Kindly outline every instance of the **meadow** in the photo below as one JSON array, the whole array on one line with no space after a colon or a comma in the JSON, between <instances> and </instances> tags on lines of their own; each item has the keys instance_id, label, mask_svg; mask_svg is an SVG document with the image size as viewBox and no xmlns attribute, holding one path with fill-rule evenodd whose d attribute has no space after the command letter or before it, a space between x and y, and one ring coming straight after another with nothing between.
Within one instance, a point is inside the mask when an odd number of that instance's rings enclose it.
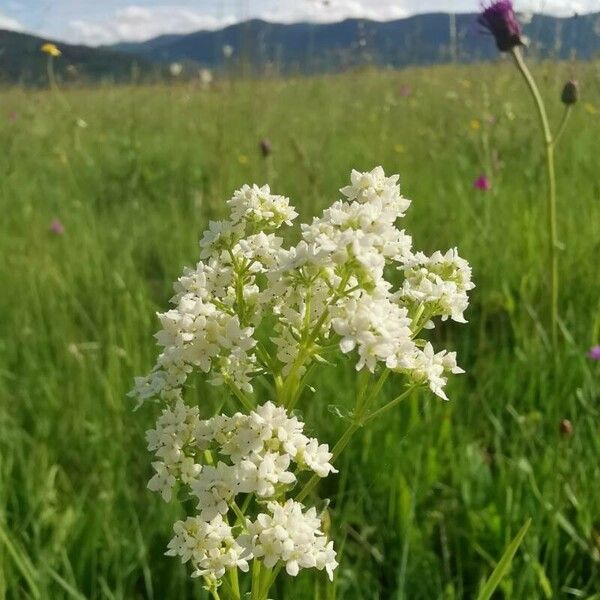
<instances>
[{"instance_id":1,"label":"meadow","mask_svg":"<svg viewBox=\"0 0 600 600\"><path fill-rule=\"evenodd\" d=\"M305 221L336 199L352 168L366 170L382 164L387 173L400 173L403 193L414 201L405 223L417 246L427 251L456 245L472 265L475 284L466 326L435 329L447 348L456 350L466 374L450 381L447 403L426 394L414 396L354 440L340 460L340 474L323 482L318 494L331 498L332 530L341 558L334 584L309 572L281 581L272 594L276 599L419 600L473 598L512 538L529 517L533 522L496 597L516 600L600 598L600 364L585 355L600 339L600 63L534 64L555 124L561 115L560 90L565 80L575 75L582 85L582 99L576 106L558 154L561 328L558 352L549 345L543 158L530 98L512 67L501 62L493 65L450 66L396 71L363 70L341 75L268 81L219 81L207 89L193 83L69 89L60 96L44 90L5 89L0 92L0 474L0 599L200 599L208 596L180 562L163 555L181 507L166 504L145 489L151 470L143 432L152 426L158 409L148 404L134 414L129 392L134 376L147 372L154 360L155 312L167 306L173 280L198 258L198 239L209 220L224 215L226 198L243 183L269 183L275 192L289 196ZM321 381L303 410L322 441L334 442L345 425L335 414L352 403L352 366L342 363ZM190 392L207 415L222 401L221 389L200 385ZM473 189L473 181L485 172L493 184L489 191ZM260 139L269 138L273 151L266 160L258 149Z\"/></svg>"}]
</instances>

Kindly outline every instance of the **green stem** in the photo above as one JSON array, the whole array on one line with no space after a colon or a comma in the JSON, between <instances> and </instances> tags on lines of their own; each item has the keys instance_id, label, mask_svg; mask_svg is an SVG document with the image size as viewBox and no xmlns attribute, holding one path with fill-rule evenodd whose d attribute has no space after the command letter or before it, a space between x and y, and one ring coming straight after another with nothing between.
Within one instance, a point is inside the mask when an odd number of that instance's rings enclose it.
<instances>
[{"instance_id":1,"label":"green stem","mask_svg":"<svg viewBox=\"0 0 600 600\"><path fill-rule=\"evenodd\" d=\"M572 105L565 105L565 109L560 123L557 131L554 137L553 142L554 148L556 148L559 140L564 132L565 131L568 120L571 113Z\"/></svg>"},{"instance_id":2,"label":"green stem","mask_svg":"<svg viewBox=\"0 0 600 600\"><path fill-rule=\"evenodd\" d=\"M239 585L238 572L236 567L230 569L229 572L230 585L232 594L234 600L240 600L241 598L240 588Z\"/></svg>"},{"instance_id":3,"label":"green stem","mask_svg":"<svg viewBox=\"0 0 600 600\"><path fill-rule=\"evenodd\" d=\"M382 413L395 406L408 396L419 384L415 384L410 386L406 391L384 405L378 409L371 413L363 420L363 424L367 423L378 416Z\"/></svg>"},{"instance_id":4,"label":"green stem","mask_svg":"<svg viewBox=\"0 0 600 600\"><path fill-rule=\"evenodd\" d=\"M346 447L357 430L369 419L364 416L370 403L378 394L390 373L389 369L385 369L382 373L369 394L367 394L367 385L361 388L356 400L356 412L351 423L342 435L332 450L332 454L331 463L334 463L341 453ZM297 502L301 502L309 495L319 482L320 478L317 474L313 474L296 497Z\"/></svg>"},{"instance_id":5,"label":"green stem","mask_svg":"<svg viewBox=\"0 0 600 600\"><path fill-rule=\"evenodd\" d=\"M546 155L547 195L548 231L549 243L549 275L551 286L551 336L553 348L557 349L558 313L558 290L559 286L558 273L558 252L556 205L556 187L554 157L554 149L555 143L553 139L544 103L536 83L524 60L519 48L515 47L511 51L515 64L522 75L532 95L542 130Z\"/></svg>"},{"instance_id":6,"label":"green stem","mask_svg":"<svg viewBox=\"0 0 600 600\"><path fill-rule=\"evenodd\" d=\"M227 379L227 383L231 390L238 399L245 409L246 408L251 413L254 409L253 404L249 397L246 396L243 391L238 388L232 381L228 380Z\"/></svg>"},{"instance_id":7,"label":"green stem","mask_svg":"<svg viewBox=\"0 0 600 600\"><path fill-rule=\"evenodd\" d=\"M274 583L278 575L282 568L281 561L273 570L272 572L269 572L268 577L265 582L261 592L262 599L267 599L270 589Z\"/></svg>"},{"instance_id":8,"label":"green stem","mask_svg":"<svg viewBox=\"0 0 600 600\"><path fill-rule=\"evenodd\" d=\"M260 596L261 596L260 582L261 582L260 576L261 572L261 562L255 558L252 564L252 579L251 596L251 600L261 600Z\"/></svg>"},{"instance_id":9,"label":"green stem","mask_svg":"<svg viewBox=\"0 0 600 600\"><path fill-rule=\"evenodd\" d=\"M213 599L214 600L220 600L220 597L216 587L215 586L214 582L212 582L206 578L205 577L205 581L207 584L207 588L210 592Z\"/></svg>"}]
</instances>

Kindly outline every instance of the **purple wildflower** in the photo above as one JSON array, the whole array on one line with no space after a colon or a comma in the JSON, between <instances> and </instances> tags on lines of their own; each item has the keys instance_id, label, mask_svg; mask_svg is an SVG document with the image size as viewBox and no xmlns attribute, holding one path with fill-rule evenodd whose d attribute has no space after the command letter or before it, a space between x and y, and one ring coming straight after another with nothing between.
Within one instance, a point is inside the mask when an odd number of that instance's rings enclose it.
<instances>
[{"instance_id":1,"label":"purple wildflower","mask_svg":"<svg viewBox=\"0 0 600 600\"><path fill-rule=\"evenodd\" d=\"M9 113L8 118L9 121L14 122L17 120L17 113L14 111L13 111Z\"/></svg>"},{"instance_id":2,"label":"purple wildflower","mask_svg":"<svg viewBox=\"0 0 600 600\"><path fill-rule=\"evenodd\" d=\"M473 187L478 190L485 191L489 191L491 188L491 181L486 175L481 175L475 179L473 183Z\"/></svg>"},{"instance_id":3,"label":"purple wildflower","mask_svg":"<svg viewBox=\"0 0 600 600\"><path fill-rule=\"evenodd\" d=\"M600 361L600 345L596 345L591 348L587 354L588 358L595 360Z\"/></svg>"},{"instance_id":4,"label":"purple wildflower","mask_svg":"<svg viewBox=\"0 0 600 600\"><path fill-rule=\"evenodd\" d=\"M498 48L502 52L507 52L520 45L524 45L521 28L513 8L512 0L497 0L483 9L477 20L479 24L486 28L494 37Z\"/></svg>"},{"instance_id":5,"label":"purple wildflower","mask_svg":"<svg viewBox=\"0 0 600 600\"><path fill-rule=\"evenodd\" d=\"M57 218L54 218L51 223L49 228L52 233L56 235L63 235L65 230L63 225L61 221Z\"/></svg>"}]
</instances>

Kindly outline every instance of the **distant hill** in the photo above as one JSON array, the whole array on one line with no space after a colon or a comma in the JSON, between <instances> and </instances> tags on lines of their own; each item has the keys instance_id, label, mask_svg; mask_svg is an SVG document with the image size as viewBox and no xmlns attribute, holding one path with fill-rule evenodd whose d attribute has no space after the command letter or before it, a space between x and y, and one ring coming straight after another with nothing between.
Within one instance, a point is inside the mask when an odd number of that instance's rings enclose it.
<instances>
[{"instance_id":1,"label":"distant hill","mask_svg":"<svg viewBox=\"0 0 600 600\"><path fill-rule=\"evenodd\" d=\"M464 62L491 59L498 55L492 37L482 32L476 22L477 14L462 14L453 16L441 13L433 13L387 22L377 22L361 19L351 19L331 24L278 24L255 20L230 26L219 31L203 31L182 35L166 35L140 43L118 44L115 49L135 53L156 61L194 61L213 68L221 67L224 62L223 47L227 45L234 47L238 57L242 55L247 62L260 70L269 65L284 71L312 72L333 70L368 63L397 67L415 64L429 64L449 61L453 59ZM531 51L542 57L567 58L573 56L586 60L600 54L600 13L566 18L534 15L524 31L532 39Z\"/></svg>"},{"instance_id":2,"label":"distant hill","mask_svg":"<svg viewBox=\"0 0 600 600\"><path fill-rule=\"evenodd\" d=\"M166 72L168 63L175 62L190 63L186 72L192 74L200 65L220 70L228 60L234 65L255 72L305 73L328 72L369 64L396 67L441 63L451 61L468 62L494 59L498 54L492 38L483 32L476 22L476 14L451 15L442 13L433 13L387 22L351 19L331 24L313 24L309 23L281 24L252 20L215 31L163 35L141 43L122 43L112 46L95 48L56 42L64 54L55 63L57 76L64 80L89 80L130 81L134 72L142 79L157 78ZM564 18L534 15L524 31L531 40L529 52L541 57L590 59L600 55L600 13ZM40 52L40 47L46 40L33 35L0 30L0 82L18 82L29 85L46 84L46 56ZM222 50L226 45L234 48L234 55L227 60Z\"/></svg>"},{"instance_id":3,"label":"distant hill","mask_svg":"<svg viewBox=\"0 0 600 600\"><path fill-rule=\"evenodd\" d=\"M94 80L107 79L113 81L125 81L131 78L133 69L146 75L155 68L151 59L108 48L96 48L53 41L61 50L62 56L55 61L55 70L58 78L65 80ZM32 35L12 31L0 30L0 82L21 83L27 85L42 85L47 83L47 56L40 51L41 45L49 40Z\"/></svg>"}]
</instances>

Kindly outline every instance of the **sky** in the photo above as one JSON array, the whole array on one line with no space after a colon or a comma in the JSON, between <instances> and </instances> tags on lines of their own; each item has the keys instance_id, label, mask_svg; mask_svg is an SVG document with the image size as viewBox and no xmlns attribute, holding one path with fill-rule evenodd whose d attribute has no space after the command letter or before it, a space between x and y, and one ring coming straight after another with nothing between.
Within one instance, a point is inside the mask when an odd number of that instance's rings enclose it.
<instances>
[{"instance_id":1,"label":"sky","mask_svg":"<svg viewBox=\"0 0 600 600\"><path fill-rule=\"evenodd\" d=\"M30 32L54 40L93 45L107 44L123 41L141 41L166 33L185 33L202 29L215 29L250 18L256 17L275 22L311 21L316 22L334 22L349 17L359 17L381 20L397 19L419 13L438 11L449 12L476 12L480 4L479 0L176 0L172 2L165 0L1 0L0 5L0 28ZM528 14L532 11L564 16L600 10L600 0L514 0L515 8Z\"/></svg>"}]
</instances>

